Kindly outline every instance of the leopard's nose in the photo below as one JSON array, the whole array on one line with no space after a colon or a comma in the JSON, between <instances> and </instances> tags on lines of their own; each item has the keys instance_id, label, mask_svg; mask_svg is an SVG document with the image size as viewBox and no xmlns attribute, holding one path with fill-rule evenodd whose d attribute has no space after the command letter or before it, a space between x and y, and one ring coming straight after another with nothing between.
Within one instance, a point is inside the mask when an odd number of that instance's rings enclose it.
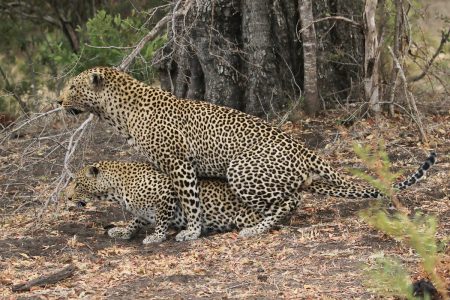
<instances>
[{"instance_id":1,"label":"leopard's nose","mask_svg":"<svg viewBox=\"0 0 450 300\"><path fill-rule=\"evenodd\" d=\"M60 105L62 105L63 101L61 100L57 100L57 103Z\"/></svg>"}]
</instances>

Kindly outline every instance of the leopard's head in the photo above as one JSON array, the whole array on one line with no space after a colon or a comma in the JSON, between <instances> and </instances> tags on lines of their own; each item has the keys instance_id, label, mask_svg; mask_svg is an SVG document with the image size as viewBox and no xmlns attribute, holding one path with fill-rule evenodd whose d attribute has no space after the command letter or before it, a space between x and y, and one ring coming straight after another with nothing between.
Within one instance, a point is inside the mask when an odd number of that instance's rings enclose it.
<instances>
[{"instance_id":1,"label":"leopard's head","mask_svg":"<svg viewBox=\"0 0 450 300\"><path fill-rule=\"evenodd\" d=\"M103 175L100 166L93 164L85 167L78 171L73 179L66 188L65 193L68 200L74 202L79 206L85 206L87 201L92 200L114 200L112 197L114 190Z\"/></svg>"},{"instance_id":2,"label":"leopard's head","mask_svg":"<svg viewBox=\"0 0 450 300\"><path fill-rule=\"evenodd\" d=\"M104 92L108 87L107 83L112 74L117 71L111 68L97 67L85 71L76 76L68 81L61 94L58 103L71 114L77 114L85 112L90 112L97 113L105 97Z\"/></svg>"}]
</instances>

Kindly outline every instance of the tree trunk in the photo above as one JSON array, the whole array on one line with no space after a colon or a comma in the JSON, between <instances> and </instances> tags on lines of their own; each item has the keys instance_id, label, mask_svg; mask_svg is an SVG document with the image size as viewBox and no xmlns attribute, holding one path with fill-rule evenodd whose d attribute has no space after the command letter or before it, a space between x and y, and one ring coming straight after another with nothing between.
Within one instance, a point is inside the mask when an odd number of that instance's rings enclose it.
<instances>
[{"instance_id":1,"label":"tree trunk","mask_svg":"<svg viewBox=\"0 0 450 300\"><path fill-rule=\"evenodd\" d=\"M158 51L154 58L154 65L160 72L161 87L174 93L177 97L201 99L217 104L229 106L266 119L277 118L285 119L286 113L299 103L302 90L306 91L308 113L313 114L320 109L318 86L334 99L337 90L345 97L343 90L348 92L351 81L356 82L363 64L362 45L362 33L347 23L323 22L318 27L310 26L302 37L302 43L299 39L299 11L303 12L303 28L314 21L313 13L325 16L332 10L334 15L340 14L362 16L363 6L343 1L333 0L317 3L310 1L304 2L304 7L300 11L299 0L261 0L257 1L245 0L206 0L188 1L174 0L173 17L169 26L168 43ZM328 44L338 53L348 53L347 56L328 55ZM320 43L314 41L314 29L320 37ZM339 62L348 56L351 61ZM323 71L320 77L317 69Z\"/></svg>"},{"instance_id":2,"label":"tree trunk","mask_svg":"<svg viewBox=\"0 0 450 300\"><path fill-rule=\"evenodd\" d=\"M315 115L320 109L320 103L317 85L317 74L316 35L313 21L314 20L311 0L299 0L299 11L301 23L302 25L301 36L303 44L304 72L304 86L305 108L307 115Z\"/></svg>"},{"instance_id":3,"label":"tree trunk","mask_svg":"<svg viewBox=\"0 0 450 300\"><path fill-rule=\"evenodd\" d=\"M7 76L6 74L0 66L0 75L3 77L5 85L4 88L6 92L10 93L20 106L22 111L24 114L28 114L30 111L29 107L28 106L22 99L19 94L17 94L12 85L9 81Z\"/></svg>"},{"instance_id":4,"label":"tree trunk","mask_svg":"<svg viewBox=\"0 0 450 300\"><path fill-rule=\"evenodd\" d=\"M244 58L247 62L246 67L246 71L248 83L244 95L246 101L244 110L252 114L262 115L263 112L267 117L272 112L278 112L283 101L280 97L281 93L281 83L277 73L277 65L276 56L272 47L273 43L271 31L271 24L269 12L269 6L272 0L262 0L258 1L250 0L242 0L242 15L244 16L242 22L242 30Z\"/></svg>"},{"instance_id":5,"label":"tree trunk","mask_svg":"<svg viewBox=\"0 0 450 300\"><path fill-rule=\"evenodd\" d=\"M376 14L377 0L366 0L364 11L365 31L365 46L364 69L364 88L366 100L369 102L369 108L374 114L378 114L380 111L379 96L379 84L378 86L379 78L379 51L378 38L375 18Z\"/></svg>"},{"instance_id":6,"label":"tree trunk","mask_svg":"<svg viewBox=\"0 0 450 300\"><path fill-rule=\"evenodd\" d=\"M69 11L64 10L64 8L60 7L60 4L57 0L56 2L53 0L52 3L53 8L60 24L60 27L64 35L65 35L71 46L71 48L74 53L78 53L80 49L80 44L78 35L74 27L71 22L66 16L65 14L67 14L71 12Z\"/></svg>"},{"instance_id":7,"label":"tree trunk","mask_svg":"<svg viewBox=\"0 0 450 300\"><path fill-rule=\"evenodd\" d=\"M400 48L400 43L402 28L402 7L403 5L402 0L395 0L395 8L396 12L394 30L393 50L394 56L399 60ZM394 116L395 111L394 110L395 93L397 80L398 76L398 70L395 64L393 62L390 79L390 83L388 88L389 104L389 112L391 116Z\"/></svg>"}]
</instances>

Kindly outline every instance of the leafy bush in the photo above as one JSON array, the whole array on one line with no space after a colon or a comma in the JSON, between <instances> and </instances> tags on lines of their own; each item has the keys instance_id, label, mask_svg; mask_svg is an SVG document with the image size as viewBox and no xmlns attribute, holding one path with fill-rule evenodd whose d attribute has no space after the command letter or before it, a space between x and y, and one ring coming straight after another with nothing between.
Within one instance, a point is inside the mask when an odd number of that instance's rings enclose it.
<instances>
[{"instance_id":1,"label":"leafy bush","mask_svg":"<svg viewBox=\"0 0 450 300\"><path fill-rule=\"evenodd\" d=\"M436 272L436 268L438 260L437 244L435 236L437 228L437 220L432 216L427 216L417 212L414 217L409 217L407 213L402 210L395 198L395 189L391 186L397 175L390 171L390 162L381 142L379 148L374 155L370 155L370 148L358 146L354 147L357 154L369 168L376 173L377 177L373 177L369 175L359 172L355 172L357 175L366 180L379 189L400 208L398 212L392 215L383 210L378 206L372 207L361 212L360 215L363 220L375 228L397 240L402 242L415 251L420 258L422 267L431 280L442 294L445 294L444 284L442 280ZM380 255L379 254L374 266L366 267L368 277L370 278L368 285L384 295L388 294L400 296L410 299L415 299L413 292L413 288L408 271L398 260Z\"/></svg>"},{"instance_id":2,"label":"leafy bush","mask_svg":"<svg viewBox=\"0 0 450 300\"><path fill-rule=\"evenodd\" d=\"M62 30L44 22L37 25L32 19L24 18L19 20L7 15L0 24L0 35L3 41L0 45L0 75L0 89L5 91L0 97L0 112L4 111L13 114L19 112L19 105L14 97L20 97L30 110L36 110L47 102L53 101L53 96L47 96L47 90L56 91L62 87L62 81L88 68L99 65L116 66L131 52L133 48L147 33L151 25L146 24L149 15L142 13L126 12L129 16L125 18L118 14L112 15L103 10L99 10L95 15L76 29L80 40L80 50L75 54ZM145 81L154 81L156 74L150 63L156 50L166 42L166 36L161 36L146 45L129 69L135 77ZM6 85L5 76L8 81Z\"/></svg>"},{"instance_id":3,"label":"leafy bush","mask_svg":"<svg viewBox=\"0 0 450 300\"><path fill-rule=\"evenodd\" d=\"M99 10L94 17L88 20L85 27L78 27L77 30L80 34L81 38L81 49L79 54L69 53L66 48L62 48L59 44L54 47L55 51L53 58L57 64L65 66L72 74L76 74L84 70L94 66L118 66L122 60L148 31L143 25L144 20L138 15L133 15L124 19L119 15L112 16L103 10ZM150 64L150 62L156 50L164 44L166 40L166 36L162 36L146 44L130 69L134 76L142 80L152 81L155 77L155 73Z\"/></svg>"}]
</instances>

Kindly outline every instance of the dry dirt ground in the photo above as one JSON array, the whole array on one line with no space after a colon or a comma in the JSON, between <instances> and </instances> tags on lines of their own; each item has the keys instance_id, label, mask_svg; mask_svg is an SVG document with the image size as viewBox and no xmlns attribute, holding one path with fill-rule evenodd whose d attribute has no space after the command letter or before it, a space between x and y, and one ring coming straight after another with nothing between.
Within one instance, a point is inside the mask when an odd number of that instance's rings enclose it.
<instances>
[{"instance_id":1,"label":"dry dirt ground","mask_svg":"<svg viewBox=\"0 0 450 300\"><path fill-rule=\"evenodd\" d=\"M174 231L168 241L157 245L142 246L141 242L145 233L129 241L113 240L105 234L104 226L130 218L120 208L108 203L94 203L81 210L60 195L57 202L47 202L61 173L69 136L86 116L72 119L58 115L42 118L10 135L0 134L0 294L3 299L85 298L90 299L292 299L376 299L383 298L367 287L364 269L372 265L375 258L382 255L395 257L408 267L413 280L425 277L417 255L405 245L368 226L358 216L358 211L369 206L369 201L341 199L305 194L303 203L290 219L269 233L253 238L239 238L236 232L212 235L190 242L174 242ZM450 156L450 118L447 111L443 114L430 114L426 116L425 125L429 133L430 145L419 144L416 127L402 115L389 120L382 117L377 123L370 119L357 121L348 128L337 122L344 112L329 111L316 119L304 118L296 124L286 124L283 129L300 139L330 161L335 168L349 174L346 168L365 168L352 150L352 143L376 145L379 139L384 139L394 170L403 170L405 175L415 171L433 148L438 154L438 162L424 181L399 194L399 200L413 213L419 211L436 216L439 222L436 238L440 241L448 240L450 231L449 192ZM95 121L80 143L70 167L75 169L86 163L102 159L135 160L143 159L126 145L125 141ZM34 287L28 292L14 293L11 286L55 271L71 263L77 268L72 277L46 287ZM442 248L439 271L449 284L450 253L448 247Z\"/></svg>"}]
</instances>

